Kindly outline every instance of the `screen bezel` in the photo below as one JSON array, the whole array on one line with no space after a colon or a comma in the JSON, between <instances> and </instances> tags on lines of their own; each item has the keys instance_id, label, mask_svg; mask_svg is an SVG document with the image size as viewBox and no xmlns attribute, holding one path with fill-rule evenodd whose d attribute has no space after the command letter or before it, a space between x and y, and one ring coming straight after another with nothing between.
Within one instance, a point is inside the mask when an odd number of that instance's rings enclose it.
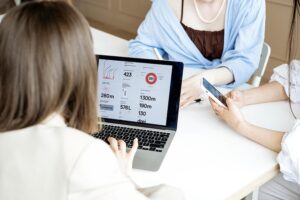
<instances>
[{"instance_id":1,"label":"screen bezel","mask_svg":"<svg viewBox=\"0 0 300 200\"><path fill-rule=\"evenodd\" d=\"M210 83L209 82L209 81L204 78L203 79L202 83L206 90L208 91L219 101L226 107L227 107L226 98L219 90ZM213 88L213 90L210 89ZM220 97L222 98L219 98Z\"/></svg>"},{"instance_id":2,"label":"screen bezel","mask_svg":"<svg viewBox=\"0 0 300 200\"><path fill-rule=\"evenodd\" d=\"M152 64L167 65L172 66L172 71L170 89L168 109L167 116L166 126L161 125L149 124L142 123L122 120L117 120L106 118L102 118L103 122L123 124L124 125L128 125L141 127L152 128L167 130L177 130L178 117L180 101L180 97L182 81L183 73L183 63L181 62L170 61L158 60L144 59L140 58L122 57L116 56L100 55L96 55L97 65L97 71L98 69L98 64L99 59L105 59L110 60L130 62L147 63ZM99 103L97 98L97 107Z\"/></svg>"}]
</instances>

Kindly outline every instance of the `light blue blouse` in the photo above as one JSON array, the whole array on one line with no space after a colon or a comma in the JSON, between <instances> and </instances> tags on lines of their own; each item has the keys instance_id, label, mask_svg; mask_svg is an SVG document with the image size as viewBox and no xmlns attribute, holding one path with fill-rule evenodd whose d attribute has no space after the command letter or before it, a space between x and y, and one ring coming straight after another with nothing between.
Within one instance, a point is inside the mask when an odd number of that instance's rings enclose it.
<instances>
[{"instance_id":1,"label":"light blue blouse","mask_svg":"<svg viewBox=\"0 0 300 200\"><path fill-rule=\"evenodd\" d=\"M259 63L260 56L264 39L265 25L265 0L227 0L227 8L225 22L224 47L223 53L221 59L216 59L211 61L205 58L190 39L181 25L175 14L168 3L168 0L153 0L152 6L143 22L138 29L138 35L135 39L130 41L129 46L129 55L133 57L140 57L156 59L153 48L157 48L163 57L170 60L182 61L186 67L209 69L217 68L221 66L224 66L231 70L234 76L234 82L224 86L231 88L236 87L248 81L257 68Z\"/></svg>"}]
</instances>

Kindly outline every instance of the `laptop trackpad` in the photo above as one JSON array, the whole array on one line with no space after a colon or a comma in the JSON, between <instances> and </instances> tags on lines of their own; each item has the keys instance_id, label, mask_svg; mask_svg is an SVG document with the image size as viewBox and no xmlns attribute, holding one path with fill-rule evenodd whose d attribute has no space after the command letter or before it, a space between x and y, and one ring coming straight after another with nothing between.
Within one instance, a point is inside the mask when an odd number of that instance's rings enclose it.
<instances>
[{"instance_id":1,"label":"laptop trackpad","mask_svg":"<svg viewBox=\"0 0 300 200\"><path fill-rule=\"evenodd\" d=\"M137 150L135 157L133 161L133 168L141 169L145 170L154 171L158 171L165 155L165 152L146 151L144 150Z\"/></svg>"}]
</instances>

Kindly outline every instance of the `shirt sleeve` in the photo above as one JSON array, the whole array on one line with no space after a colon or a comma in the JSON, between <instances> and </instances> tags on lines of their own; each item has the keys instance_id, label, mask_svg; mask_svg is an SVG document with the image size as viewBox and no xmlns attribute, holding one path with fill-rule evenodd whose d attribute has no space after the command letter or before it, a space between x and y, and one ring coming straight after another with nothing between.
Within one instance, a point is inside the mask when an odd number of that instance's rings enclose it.
<instances>
[{"instance_id":1,"label":"shirt sleeve","mask_svg":"<svg viewBox=\"0 0 300 200\"><path fill-rule=\"evenodd\" d=\"M157 59L157 58L152 48L156 48L162 57L166 57L166 53L160 46L159 42L157 41L159 25L160 24L159 20L155 14L155 9L158 9L159 4L161 0L153 0L153 3L144 20L139 27L137 37L133 40L129 41L129 55L133 57L147 58L152 59Z\"/></svg>"},{"instance_id":2,"label":"shirt sleeve","mask_svg":"<svg viewBox=\"0 0 300 200\"><path fill-rule=\"evenodd\" d=\"M80 155L70 175L68 192L69 200L122 200L126 199L135 200L160 200L164 199L183 200L184 197L180 190L170 186L164 185L160 185L148 188L141 188L137 189L134 183L126 176L121 171L117 159L107 144L99 140L93 140Z\"/></svg>"},{"instance_id":3,"label":"shirt sleeve","mask_svg":"<svg viewBox=\"0 0 300 200\"><path fill-rule=\"evenodd\" d=\"M99 140L95 140L87 146L85 150L79 157L71 173L69 183L69 200L105 200L109 199L120 200L118 199L144 200L149 199L146 197L136 189L134 185L129 179L129 178L122 174L121 170L119 168L116 158L113 153L110 149L108 145Z\"/></svg>"},{"instance_id":4,"label":"shirt sleeve","mask_svg":"<svg viewBox=\"0 0 300 200\"><path fill-rule=\"evenodd\" d=\"M249 8L246 8L247 14L239 31L235 41L234 49L226 52L222 57L220 66L227 67L232 73L234 77L234 81L232 83L225 85L225 87L234 88L248 81L255 71L259 65L259 61L262 50L264 40L265 26L265 11L266 13L265 5L265 1L255 0L250 2Z\"/></svg>"},{"instance_id":5,"label":"shirt sleeve","mask_svg":"<svg viewBox=\"0 0 300 200\"><path fill-rule=\"evenodd\" d=\"M298 120L295 125L293 129L289 132L285 134L281 143L282 149L277 158L277 160L280 166L280 170L283 174L283 177L288 181L290 181L296 183L300 186L300 150L299 146L300 136L300 120Z\"/></svg>"},{"instance_id":6,"label":"shirt sleeve","mask_svg":"<svg viewBox=\"0 0 300 200\"><path fill-rule=\"evenodd\" d=\"M295 60L290 63L290 65L284 64L277 67L273 69L273 73L269 82L276 81L281 84L284 88L285 89L285 93L290 97L291 101L295 103L299 103L300 101L300 62L299 60Z\"/></svg>"}]
</instances>

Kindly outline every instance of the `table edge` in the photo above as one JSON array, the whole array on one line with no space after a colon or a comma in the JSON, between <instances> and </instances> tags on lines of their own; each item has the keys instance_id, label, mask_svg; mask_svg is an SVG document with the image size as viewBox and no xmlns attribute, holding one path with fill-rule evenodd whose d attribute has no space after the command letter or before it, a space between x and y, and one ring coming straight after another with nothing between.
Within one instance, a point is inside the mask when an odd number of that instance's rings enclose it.
<instances>
[{"instance_id":1,"label":"table edge","mask_svg":"<svg viewBox=\"0 0 300 200\"><path fill-rule=\"evenodd\" d=\"M252 192L258 189L258 187L259 187L273 178L279 174L279 166L278 164L275 166L269 171L259 177L255 180L250 183L245 187L244 187L240 190L237 192L233 194L228 198L225 200L239 200L245 197Z\"/></svg>"}]
</instances>

